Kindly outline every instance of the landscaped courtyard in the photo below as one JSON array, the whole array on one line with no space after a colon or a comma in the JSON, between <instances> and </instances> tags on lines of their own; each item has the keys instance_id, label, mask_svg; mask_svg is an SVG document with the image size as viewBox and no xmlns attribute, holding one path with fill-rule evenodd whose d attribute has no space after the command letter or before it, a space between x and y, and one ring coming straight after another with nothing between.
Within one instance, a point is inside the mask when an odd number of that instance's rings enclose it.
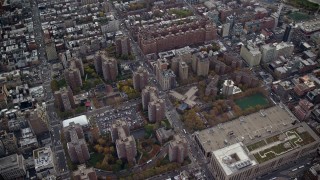
<instances>
[{"instance_id":1,"label":"landscaped courtyard","mask_svg":"<svg viewBox=\"0 0 320 180\"><path fill-rule=\"evenodd\" d=\"M305 145L312 143L314 139L308 132L304 131L299 132L298 128L296 128L274 136L267 138L247 146L247 148L254 156L259 163L261 163L269 160L286 153L287 152Z\"/></svg>"}]
</instances>

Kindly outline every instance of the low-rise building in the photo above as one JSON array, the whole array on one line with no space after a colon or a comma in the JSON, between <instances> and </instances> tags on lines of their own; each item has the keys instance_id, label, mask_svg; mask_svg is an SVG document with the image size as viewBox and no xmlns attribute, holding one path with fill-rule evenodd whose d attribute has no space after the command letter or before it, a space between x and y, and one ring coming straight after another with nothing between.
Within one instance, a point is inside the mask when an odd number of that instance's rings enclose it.
<instances>
[{"instance_id":1,"label":"low-rise building","mask_svg":"<svg viewBox=\"0 0 320 180\"><path fill-rule=\"evenodd\" d=\"M73 171L73 176L74 180L97 180L98 178L96 173L93 167L87 168L85 164L81 164L83 165L79 165L77 170L75 171Z\"/></svg>"},{"instance_id":2,"label":"low-rise building","mask_svg":"<svg viewBox=\"0 0 320 180\"><path fill-rule=\"evenodd\" d=\"M10 154L17 153L18 149L17 140L14 134L15 133L8 133L4 130L3 130L1 131L0 132L0 139L5 149L7 154Z\"/></svg>"},{"instance_id":3,"label":"low-rise building","mask_svg":"<svg viewBox=\"0 0 320 180\"><path fill-rule=\"evenodd\" d=\"M198 88L195 86L192 87L184 94L183 95L173 90L171 90L169 91L169 95L170 95L177 100L184 103L188 105L189 109L190 108L194 107L197 103L195 101L196 97L197 99L196 93L198 92Z\"/></svg>"},{"instance_id":4,"label":"low-rise building","mask_svg":"<svg viewBox=\"0 0 320 180\"><path fill-rule=\"evenodd\" d=\"M299 101L298 105L294 107L293 112L297 118L301 121L305 120L309 117L314 106L314 105L305 99L303 99Z\"/></svg>"},{"instance_id":5,"label":"low-rise building","mask_svg":"<svg viewBox=\"0 0 320 180\"><path fill-rule=\"evenodd\" d=\"M22 153L26 153L31 151L39 147L39 144L37 138L32 131L31 128L23 128L25 129L21 129L21 136L22 136L19 140L20 150Z\"/></svg>"},{"instance_id":6,"label":"low-rise building","mask_svg":"<svg viewBox=\"0 0 320 180\"><path fill-rule=\"evenodd\" d=\"M56 176L57 174L56 168L55 165L55 158L53 153L50 147L42 147L44 148L40 148L33 151L33 156L35 168L37 175L38 178L41 179L45 178L51 175Z\"/></svg>"}]
</instances>

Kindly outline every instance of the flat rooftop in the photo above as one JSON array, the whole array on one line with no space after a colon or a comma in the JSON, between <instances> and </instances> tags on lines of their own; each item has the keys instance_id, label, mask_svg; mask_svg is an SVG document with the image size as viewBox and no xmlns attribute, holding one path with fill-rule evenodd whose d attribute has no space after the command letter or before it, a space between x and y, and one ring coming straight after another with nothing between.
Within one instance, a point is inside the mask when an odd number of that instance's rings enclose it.
<instances>
[{"instance_id":1,"label":"flat rooftop","mask_svg":"<svg viewBox=\"0 0 320 180\"><path fill-rule=\"evenodd\" d=\"M82 116L78 116L73 118L67 119L62 122L63 123L63 127L65 127L69 126L70 123L74 122L75 124L79 123L81 126L85 126L88 125L88 120L86 115L80 115Z\"/></svg>"},{"instance_id":2,"label":"flat rooftop","mask_svg":"<svg viewBox=\"0 0 320 180\"><path fill-rule=\"evenodd\" d=\"M270 136L252 144L246 146L251 155L253 155L257 161L257 162L262 163L287 153L293 150L298 149L304 146L312 143L316 141L319 141L319 137L315 134L305 122L299 124L289 129Z\"/></svg>"},{"instance_id":3,"label":"flat rooftop","mask_svg":"<svg viewBox=\"0 0 320 180\"><path fill-rule=\"evenodd\" d=\"M8 168L11 168L15 166L20 166L22 162L22 156L17 154L14 154L7 156L0 159L0 170L4 170Z\"/></svg>"},{"instance_id":4,"label":"flat rooftop","mask_svg":"<svg viewBox=\"0 0 320 180\"><path fill-rule=\"evenodd\" d=\"M239 142L243 142L243 144L246 144L257 141L262 138L269 136L272 133L280 132L293 126L292 123L297 119L291 113L282 106L274 106L246 116L243 116L236 119L201 131L194 133L201 144L205 152L208 153L225 147L232 144Z\"/></svg>"},{"instance_id":5,"label":"flat rooftop","mask_svg":"<svg viewBox=\"0 0 320 180\"><path fill-rule=\"evenodd\" d=\"M224 171L228 175L229 175L249 166L253 166L257 164L257 163L254 158L253 158L248 155L244 145L240 142L223 148L215 151L214 150L213 154L216 158Z\"/></svg>"},{"instance_id":6,"label":"flat rooftop","mask_svg":"<svg viewBox=\"0 0 320 180\"><path fill-rule=\"evenodd\" d=\"M40 148L33 151L33 156L35 163L35 167L36 171L41 170L39 169L45 168L51 165L52 167L53 165L53 161L52 152L50 147L42 147L44 148Z\"/></svg>"}]
</instances>

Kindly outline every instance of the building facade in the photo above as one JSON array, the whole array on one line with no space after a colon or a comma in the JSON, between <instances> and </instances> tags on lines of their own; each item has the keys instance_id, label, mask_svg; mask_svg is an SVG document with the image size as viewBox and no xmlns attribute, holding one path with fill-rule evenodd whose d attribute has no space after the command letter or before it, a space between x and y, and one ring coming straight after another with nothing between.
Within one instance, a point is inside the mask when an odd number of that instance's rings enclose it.
<instances>
[{"instance_id":1,"label":"building facade","mask_svg":"<svg viewBox=\"0 0 320 180\"><path fill-rule=\"evenodd\" d=\"M84 163L91 158L90 157L90 156L88 148L86 142L84 138L84 134L82 128L73 123L70 123L69 126L64 128L65 134L66 134L66 138L71 140L67 143L67 147L70 158L73 163Z\"/></svg>"},{"instance_id":2,"label":"building facade","mask_svg":"<svg viewBox=\"0 0 320 180\"><path fill-rule=\"evenodd\" d=\"M134 89L138 91L142 91L142 89L144 89L148 82L148 72L145 68L141 67L139 67L138 70L133 73L133 85Z\"/></svg>"},{"instance_id":3,"label":"building facade","mask_svg":"<svg viewBox=\"0 0 320 180\"><path fill-rule=\"evenodd\" d=\"M125 120L117 119L119 120L116 120L113 124L112 122L111 130L111 134L112 142L116 142L117 139L119 139L119 135L118 130L120 128L122 128L127 136L130 134L130 130L128 125Z\"/></svg>"},{"instance_id":4,"label":"building facade","mask_svg":"<svg viewBox=\"0 0 320 180\"><path fill-rule=\"evenodd\" d=\"M138 43L140 47L144 54L156 53L173 49L187 46L197 44L214 40L217 36L215 24L203 19L199 21L195 21L187 24L181 25L175 25L170 28L164 28L154 27L154 29L141 29L138 33Z\"/></svg>"},{"instance_id":5,"label":"building facade","mask_svg":"<svg viewBox=\"0 0 320 180\"><path fill-rule=\"evenodd\" d=\"M135 162L135 157L137 154L137 152L136 143L134 138L131 134L130 136L130 131L128 126L126 122L123 120L118 119L112 124L111 133L112 139L116 144L116 148L119 160L120 159L127 159L129 163L130 162Z\"/></svg>"},{"instance_id":6,"label":"building facade","mask_svg":"<svg viewBox=\"0 0 320 180\"><path fill-rule=\"evenodd\" d=\"M54 97L56 106L62 111L70 110L71 109L75 107L75 104L73 95L72 91L70 87L66 87L62 88L58 91L54 92Z\"/></svg>"},{"instance_id":7,"label":"building facade","mask_svg":"<svg viewBox=\"0 0 320 180\"><path fill-rule=\"evenodd\" d=\"M262 45L260 49L261 49L261 61L264 63L269 63L273 61L274 60L275 60L276 51L276 47L272 44L265 44L267 45Z\"/></svg>"},{"instance_id":8,"label":"building facade","mask_svg":"<svg viewBox=\"0 0 320 180\"><path fill-rule=\"evenodd\" d=\"M163 99L159 99L156 97L152 97L152 101L148 103L148 117L150 122L161 122L159 121L163 120L165 113L165 103Z\"/></svg>"},{"instance_id":9,"label":"building facade","mask_svg":"<svg viewBox=\"0 0 320 180\"><path fill-rule=\"evenodd\" d=\"M102 64L102 71L103 77L105 81L115 81L117 76L118 76L118 68L116 59L112 58L107 58L109 59L103 59Z\"/></svg>"},{"instance_id":10,"label":"building facade","mask_svg":"<svg viewBox=\"0 0 320 180\"><path fill-rule=\"evenodd\" d=\"M130 55L131 51L130 42L129 38L126 36L122 35L120 36L116 36L115 39L116 50L116 54L120 56L123 55L127 56Z\"/></svg>"},{"instance_id":11,"label":"building facade","mask_svg":"<svg viewBox=\"0 0 320 180\"><path fill-rule=\"evenodd\" d=\"M258 48L254 45L250 43L246 45L242 45L240 52L240 56L247 62L250 67L259 65L260 63L261 57L261 53Z\"/></svg>"},{"instance_id":12,"label":"building facade","mask_svg":"<svg viewBox=\"0 0 320 180\"><path fill-rule=\"evenodd\" d=\"M142 91L141 95L142 99L142 104L143 110L147 110L148 109L148 105L151 100L151 98L150 98L152 95L153 94L159 95L157 94L159 93L157 88L152 86L146 86Z\"/></svg>"},{"instance_id":13,"label":"building facade","mask_svg":"<svg viewBox=\"0 0 320 180\"><path fill-rule=\"evenodd\" d=\"M174 88L176 85L176 76L172 70L170 69L166 70L165 70L161 72L160 71L159 78L159 82L162 89L163 91L168 90Z\"/></svg>"},{"instance_id":14,"label":"building facade","mask_svg":"<svg viewBox=\"0 0 320 180\"><path fill-rule=\"evenodd\" d=\"M82 83L81 74L79 69L74 67L73 67L66 69L64 72L64 76L66 80L67 83L73 91L77 90L78 89L82 86Z\"/></svg>"},{"instance_id":15,"label":"building facade","mask_svg":"<svg viewBox=\"0 0 320 180\"><path fill-rule=\"evenodd\" d=\"M184 159L188 156L188 146L187 141L182 135L178 134L176 135L174 135L173 140L170 142L169 147L169 159L172 163L173 162L183 163Z\"/></svg>"},{"instance_id":16,"label":"building facade","mask_svg":"<svg viewBox=\"0 0 320 180\"><path fill-rule=\"evenodd\" d=\"M179 78L182 80L187 80L188 78L188 65L185 63L187 62L181 61L179 63Z\"/></svg>"}]
</instances>

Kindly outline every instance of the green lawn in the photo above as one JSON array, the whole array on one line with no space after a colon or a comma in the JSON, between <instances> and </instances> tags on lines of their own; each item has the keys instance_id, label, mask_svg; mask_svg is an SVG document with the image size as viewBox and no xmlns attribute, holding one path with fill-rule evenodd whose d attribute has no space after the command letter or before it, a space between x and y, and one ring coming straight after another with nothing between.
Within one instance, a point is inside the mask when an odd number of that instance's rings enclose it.
<instances>
[{"instance_id":1,"label":"green lawn","mask_svg":"<svg viewBox=\"0 0 320 180\"><path fill-rule=\"evenodd\" d=\"M294 12L288 15L292 20L297 21L308 20L310 18L309 15L299 12Z\"/></svg>"},{"instance_id":2,"label":"green lawn","mask_svg":"<svg viewBox=\"0 0 320 180\"><path fill-rule=\"evenodd\" d=\"M266 139L266 142L269 144L274 142L279 141L279 137L278 136L280 135L275 135L277 136L273 136Z\"/></svg>"},{"instance_id":3,"label":"green lawn","mask_svg":"<svg viewBox=\"0 0 320 180\"><path fill-rule=\"evenodd\" d=\"M263 106L268 105L269 102L268 101L261 93L256 93L258 94L253 94L253 95L238 99L239 100L235 100L235 103L243 110L247 109L251 107L254 107L258 105Z\"/></svg>"},{"instance_id":4,"label":"green lawn","mask_svg":"<svg viewBox=\"0 0 320 180\"><path fill-rule=\"evenodd\" d=\"M260 140L262 141L259 141L253 144L247 146L248 150L251 151L252 151L261 147L265 146L266 144L265 140Z\"/></svg>"}]
</instances>

